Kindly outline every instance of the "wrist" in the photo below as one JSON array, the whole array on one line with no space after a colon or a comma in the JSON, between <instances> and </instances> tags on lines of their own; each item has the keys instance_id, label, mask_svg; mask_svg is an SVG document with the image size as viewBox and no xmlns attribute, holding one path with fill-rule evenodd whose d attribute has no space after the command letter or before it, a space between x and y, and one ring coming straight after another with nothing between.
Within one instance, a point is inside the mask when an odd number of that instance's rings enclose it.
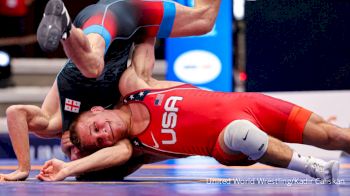
<instances>
[{"instance_id":1,"label":"wrist","mask_svg":"<svg viewBox=\"0 0 350 196\"><path fill-rule=\"evenodd\" d=\"M64 177L65 178L69 176L72 176L73 175L72 171L73 170L69 168L67 163L66 162L63 166L63 167L60 172Z\"/></svg>"},{"instance_id":2,"label":"wrist","mask_svg":"<svg viewBox=\"0 0 350 196\"><path fill-rule=\"evenodd\" d=\"M31 168L30 164L26 165L20 165L18 166L18 170L22 172L28 172L29 173L31 169Z\"/></svg>"}]
</instances>

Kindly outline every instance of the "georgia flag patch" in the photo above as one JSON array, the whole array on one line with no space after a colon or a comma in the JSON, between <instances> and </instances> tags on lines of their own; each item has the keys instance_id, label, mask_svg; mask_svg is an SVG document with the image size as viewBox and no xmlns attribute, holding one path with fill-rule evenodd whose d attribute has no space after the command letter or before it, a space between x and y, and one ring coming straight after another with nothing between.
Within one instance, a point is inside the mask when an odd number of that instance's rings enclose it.
<instances>
[{"instance_id":1,"label":"georgia flag patch","mask_svg":"<svg viewBox=\"0 0 350 196\"><path fill-rule=\"evenodd\" d=\"M81 102L74 100L66 98L65 101L65 106L64 110L67 111L75 113L79 113Z\"/></svg>"}]
</instances>

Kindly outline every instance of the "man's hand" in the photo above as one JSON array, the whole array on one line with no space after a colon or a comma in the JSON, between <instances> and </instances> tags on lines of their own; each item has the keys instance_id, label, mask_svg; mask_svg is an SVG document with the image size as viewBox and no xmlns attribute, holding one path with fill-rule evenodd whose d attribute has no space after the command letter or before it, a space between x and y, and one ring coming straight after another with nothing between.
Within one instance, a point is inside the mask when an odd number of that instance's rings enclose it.
<instances>
[{"instance_id":1,"label":"man's hand","mask_svg":"<svg viewBox=\"0 0 350 196\"><path fill-rule=\"evenodd\" d=\"M70 136L69 131L65 131L62 136L61 141L61 148L65 155L68 156L71 161L73 161L77 159L79 159L88 155L92 153L87 152L83 152L81 151L71 143L70 138Z\"/></svg>"},{"instance_id":2,"label":"man's hand","mask_svg":"<svg viewBox=\"0 0 350 196\"><path fill-rule=\"evenodd\" d=\"M21 171L17 169L17 170L11 173L7 174L0 174L0 181L22 181L26 180L29 175L29 171Z\"/></svg>"},{"instance_id":3,"label":"man's hand","mask_svg":"<svg viewBox=\"0 0 350 196\"><path fill-rule=\"evenodd\" d=\"M65 131L62 136L61 139L61 148L64 154L70 158L71 158L71 148L75 146L71 143L70 138L70 136L69 131Z\"/></svg>"},{"instance_id":4,"label":"man's hand","mask_svg":"<svg viewBox=\"0 0 350 196\"><path fill-rule=\"evenodd\" d=\"M67 176L68 178L68 174L65 169L66 165L66 163L60 160L56 159L52 159L48 161L47 160L44 165L40 172L36 177L38 179L44 181L59 181L64 180Z\"/></svg>"},{"instance_id":5,"label":"man's hand","mask_svg":"<svg viewBox=\"0 0 350 196\"><path fill-rule=\"evenodd\" d=\"M73 161L87 156L91 154L91 152L86 151L82 151L77 148L78 147L73 146L72 148L71 146L70 153L70 160Z\"/></svg>"}]
</instances>

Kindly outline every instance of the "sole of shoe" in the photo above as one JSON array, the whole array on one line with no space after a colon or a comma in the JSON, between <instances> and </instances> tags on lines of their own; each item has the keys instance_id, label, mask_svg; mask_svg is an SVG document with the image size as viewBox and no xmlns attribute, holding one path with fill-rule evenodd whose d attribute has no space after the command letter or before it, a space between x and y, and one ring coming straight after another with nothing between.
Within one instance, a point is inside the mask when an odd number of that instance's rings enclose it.
<instances>
[{"instance_id":1,"label":"sole of shoe","mask_svg":"<svg viewBox=\"0 0 350 196\"><path fill-rule=\"evenodd\" d=\"M64 12L64 6L62 1L58 0L50 0L46 6L45 9L45 15L40 23L37 33L37 37L39 44L42 49L43 50L47 52L51 52L57 49L63 32L60 20L62 20L62 12Z\"/></svg>"}]
</instances>

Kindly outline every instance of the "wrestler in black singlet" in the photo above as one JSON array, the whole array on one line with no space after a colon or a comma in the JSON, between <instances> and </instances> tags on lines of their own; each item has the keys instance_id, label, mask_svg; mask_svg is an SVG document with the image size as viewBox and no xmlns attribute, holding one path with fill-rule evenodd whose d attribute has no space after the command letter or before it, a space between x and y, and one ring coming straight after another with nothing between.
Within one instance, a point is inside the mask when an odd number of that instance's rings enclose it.
<instances>
[{"instance_id":1,"label":"wrestler in black singlet","mask_svg":"<svg viewBox=\"0 0 350 196\"><path fill-rule=\"evenodd\" d=\"M121 96L118 87L118 83L121 76L127 67L127 63L131 47L135 41L143 37L168 37L171 31L176 11L174 3L169 1L139 1L133 0L129 1L107 0L102 0L95 4L91 5L87 7L79 13L74 22L75 26L82 28L85 34L94 33L98 33L105 39L106 45L106 50L104 58L105 62L105 66L102 74L97 78L87 78L82 75L74 63L69 59L57 77L57 82L61 106L63 131L67 131L74 118L81 112L89 110L93 106L102 106L109 109L114 107L118 102Z\"/></svg>"}]
</instances>

